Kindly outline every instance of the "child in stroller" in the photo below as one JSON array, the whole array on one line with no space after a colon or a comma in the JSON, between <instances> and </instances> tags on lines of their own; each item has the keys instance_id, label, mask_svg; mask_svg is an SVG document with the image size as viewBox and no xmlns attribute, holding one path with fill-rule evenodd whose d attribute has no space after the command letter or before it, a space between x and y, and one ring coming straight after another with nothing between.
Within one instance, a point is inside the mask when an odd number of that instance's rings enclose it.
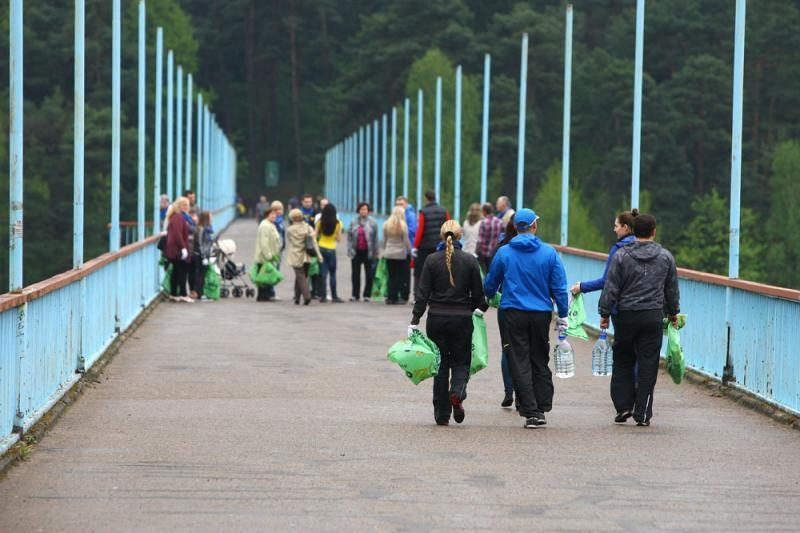
<instances>
[{"instance_id":1,"label":"child in stroller","mask_svg":"<svg viewBox=\"0 0 800 533\"><path fill-rule=\"evenodd\" d=\"M245 265L236 263L233 259L236 251L236 245L234 241L230 239L216 239L212 251L212 262L216 264L221 276L222 282L220 290L220 297L224 298L230 296L238 298L244 296L248 298L254 297L257 294L255 288L251 286L246 271Z\"/></svg>"}]
</instances>

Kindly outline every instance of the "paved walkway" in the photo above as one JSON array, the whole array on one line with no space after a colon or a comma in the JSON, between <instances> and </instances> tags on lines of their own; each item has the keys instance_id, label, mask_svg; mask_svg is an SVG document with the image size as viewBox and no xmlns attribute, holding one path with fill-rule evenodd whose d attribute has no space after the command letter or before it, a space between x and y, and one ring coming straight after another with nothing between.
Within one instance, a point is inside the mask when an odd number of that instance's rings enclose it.
<instances>
[{"instance_id":1,"label":"paved walkway","mask_svg":"<svg viewBox=\"0 0 800 533\"><path fill-rule=\"evenodd\" d=\"M100 381L69 410L28 459L0 482L0 531L45 531L438 530L770 530L800 530L800 434L691 385L676 386L663 374L658 384L653 427L614 426L606 378L590 377L589 344L579 343L578 376L556 382L555 408L545 429L523 430L521 417L498 406L503 394L497 357L471 381L464 425L434 426L430 402L430 381L415 388L385 356L387 346L404 335L412 308L375 303L292 305L292 274L279 288L283 301L270 304L235 298L208 304L161 304L123 348ZM243 220L228 232L240 245L238 260L250 263L255 222ZM349 262L341 260L340 296L349 297ZM494 310L488 317L492 354L499 353Z\"/></svg>"}]
</instances>

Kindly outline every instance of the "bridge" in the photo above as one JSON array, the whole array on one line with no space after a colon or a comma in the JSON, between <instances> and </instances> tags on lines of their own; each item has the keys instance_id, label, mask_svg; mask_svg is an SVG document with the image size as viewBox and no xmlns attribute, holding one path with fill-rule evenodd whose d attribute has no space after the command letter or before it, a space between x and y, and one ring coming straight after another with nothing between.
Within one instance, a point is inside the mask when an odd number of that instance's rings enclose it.
<instances>
[{"instance_id":1,"label":"bridge","mask_svg":"<svg viewBox=\"0 0 800 533\"><path fill-rule=\"evenodd\" d=\"M281 301L265 303L233 298L191 305L167 303L161 295L162 270L158 264L159 196L195 186L201 206L215 213L215 226L238 243L237 260L250 263L257 223L236 217L236 152L206 103L181 88L184 78L157 31L154 149L145 154L143 1L140 5L138 210L134 228L119 219L120 1L113 1L114 101L109 252L83 261L83 80L82 1L76 2L76 102L74 264L71 270L32 285L22 286L23 204L21 0L11 0L10 255L10 292L0 296L0 460L0 525L2 529L239 530L286 529L360 530L365 529L704 529L717 530L796 529L799 517L800 362L794 348L800 340L800 291L740 280L735 267L729 277L680 269L681 305L690 325L681 332L691 379L678 386L660 375L652 427L613 425L607 378L590 376L590 343L577 341L576 378L556 381L555 405L546 430L524 431L515 412L501 408L500 347L494 311L488 312L490 365L470 381L466 423L443 428L433 425L428 382L416 388L384 357L389 346L404 335L412 307L367 303L291 305L291 276L277 287ZM407 194L414 175L407 153L397 156L397 139L410 131L397 132L394 109L330 148L325 161L326 193L350 217L358 201L369 198L384 217L396 193ZM598 276L607 256L569 246L563 218L560 250L570 281ZM596 297L587 297L588 328L597 327ZM340 282L349 279L349 262L339 246ZM461 212L460 177L455 176L452 211ZM432 186L441 194L442 178L438 162ZM161 167L162 129L166 132L165 173ZM480 199L488 199L488 191L485 164ZM420 195L425 176L418 170L415 191ZM156 178L146 191L148 168ZM632 197L637 202L638 181L633 180ZM176 109L186 103L185 123ZM516 198L526 198L521 179Z\"/></svg>"}]
</instances>

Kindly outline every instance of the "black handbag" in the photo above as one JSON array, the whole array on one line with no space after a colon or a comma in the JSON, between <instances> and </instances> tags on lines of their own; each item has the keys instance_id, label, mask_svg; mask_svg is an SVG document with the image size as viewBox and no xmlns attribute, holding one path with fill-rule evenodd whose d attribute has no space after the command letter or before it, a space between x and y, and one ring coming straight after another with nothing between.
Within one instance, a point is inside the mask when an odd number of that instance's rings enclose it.
<instances>
[{"instance_id":1,"label":"black handbag","mask_svg":"<svg viewBox=\"0 0 800 533\"><path fill-rule=\"evenodd\" d=\"M315 241L314 237L310 234L305 237L305 251L308 255L312 256L316 256L316 252Z\"/></svg>"}]
</instances>

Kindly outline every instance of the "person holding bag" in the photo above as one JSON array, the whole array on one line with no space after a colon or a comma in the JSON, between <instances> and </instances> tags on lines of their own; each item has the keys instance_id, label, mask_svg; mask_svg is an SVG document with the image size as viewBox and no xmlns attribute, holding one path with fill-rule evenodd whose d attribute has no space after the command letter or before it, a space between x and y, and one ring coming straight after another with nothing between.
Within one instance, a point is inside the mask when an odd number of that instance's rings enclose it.
<instances>
[{"instance_id":1,"label":"person holding bag","mask_svg":"<svg viewBox=\"0 0 800 533\"><path fill-rule=\"evenodd\" d=\"M290 225L286 231L287 262L294 271L295 275L294 296L294 304L299 305L301 295L305 305L310 305L311 295L308 282L308 271L312 256L316 257L321 263L322 257L317 243L315 230L308 224L304 222L303 212L299 209L294 209L289 212Z\"/></svg>"},{"instance_id":2,"label":"person holding bag","mask_svg":"<svg viewBox=\"0 0 800 533\"><path fill-rule=\"evenodd\" d=\"M428 256L422 269L420 280L415 293L416 297L409 329L409 337L416 330L423 314L428 308L427 335L439 348L441 355L441 363L433 384L434 419L438 425L448 425L451 414L457 423L462 423L466 414L462 403L466 397L466 388L470 370L473 327L472 312L482 315L488 308L484 296L479 265L475 257L461 250L461 227L457 221L449 220L442 225L440 230L441 242L434 253Z\"/></svg>"},{"instance_id":3,"label":"person holding bag","mask_svg":"<svg viewBox=\"0 0 800 533\"><path fill-rule=\"evenodd\" d=\"M268 263L278 264L280 260L281 246L281 238L275 223L276 218L278 213L276 209L271 209L266 212L264 220L260 224L258 230L254 260L254 267L257 273L263 264ZM258 286L257 301L272 301L276 299L275 295L274 286Z\"/></svg>"},{"instance_id":4,"label":"person holding bag","mask_svg":"<svg viewBox=\"0 0 800 533\"><path fill-rule=\"evenodd\" d=\"M410 271L409 258L411 251L411 245L405 220L405 209L401 206L396 206L393 210L391 215L384 224L383 229L384 237L382 247L382 254L385 260L388 273L388 283L386 303L391 305L407 303L409 298L408 280Z\"/></svg>"}]
</instances>

